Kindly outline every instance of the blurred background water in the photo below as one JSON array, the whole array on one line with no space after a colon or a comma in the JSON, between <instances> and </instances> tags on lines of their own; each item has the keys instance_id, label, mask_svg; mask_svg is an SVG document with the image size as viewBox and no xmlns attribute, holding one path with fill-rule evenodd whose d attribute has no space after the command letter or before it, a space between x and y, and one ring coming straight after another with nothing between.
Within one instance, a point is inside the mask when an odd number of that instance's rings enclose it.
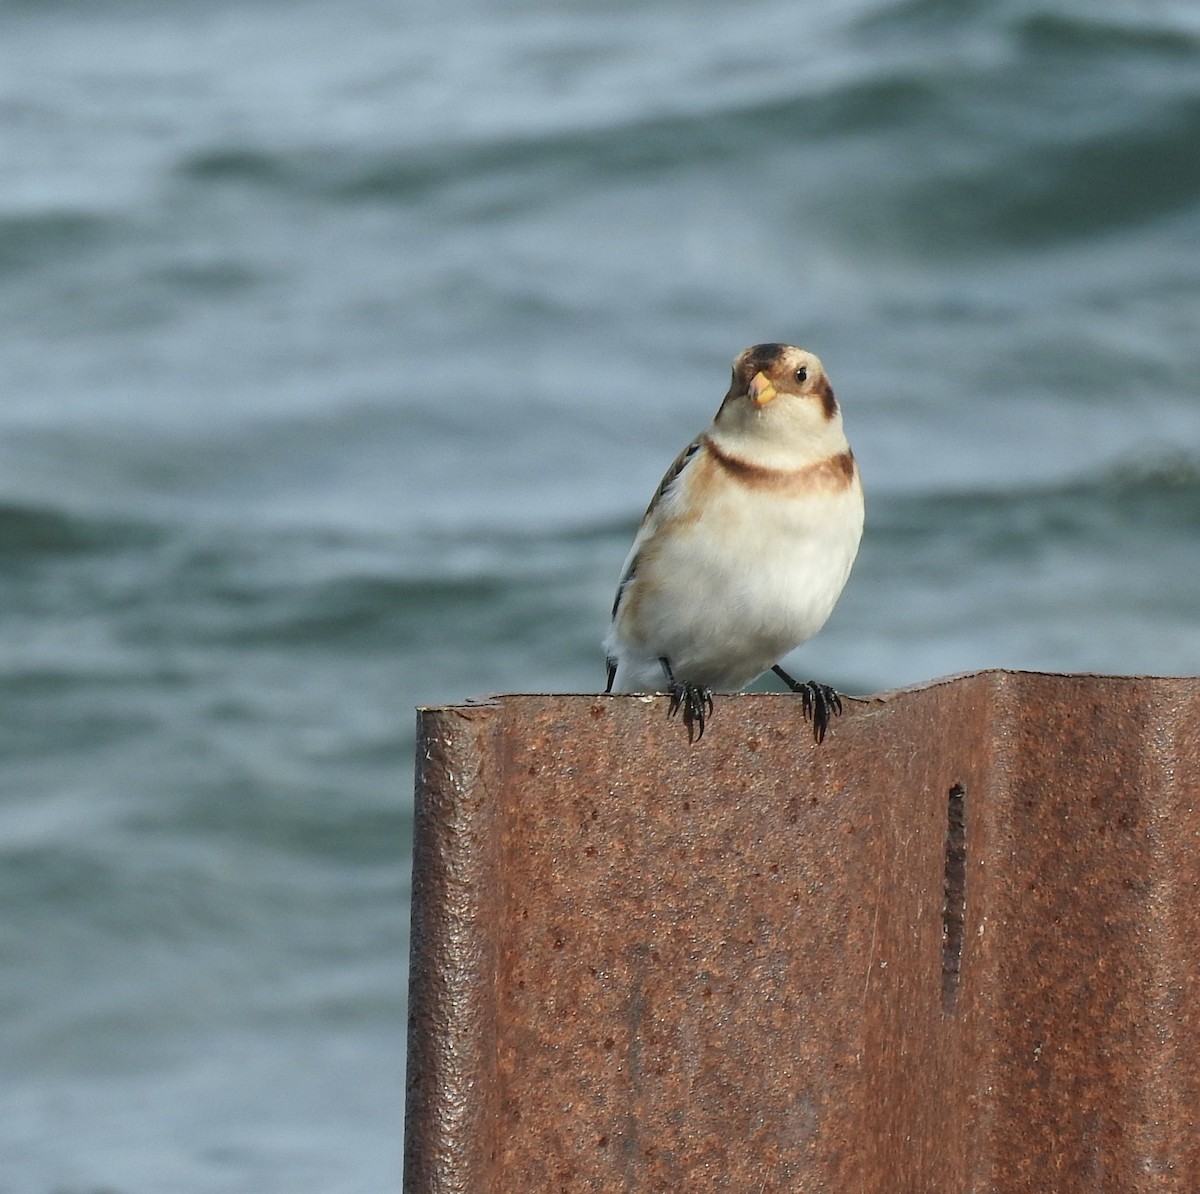
<instances>
[{"instance_id":1,"label":"blurred background water","mask_svg":"<svg viewBox=\"0 0 1200 1194\"><path fill-rule=\"evenodd\" d=\"M731 356L753 341L790 340L819 352L833 377L868 488L868 532L842 605L795 666L856 693L984 666L1129 672L1199 673L1200 9L1190 3L1023 0L651 0L647 3L246 0L8 0L0 5L0 927L0 1194L386 1191L399 1186L413 707L492 691L599 690L606 611L632 530L663 469L720 402Z\"/></svg>"}]
</instances>

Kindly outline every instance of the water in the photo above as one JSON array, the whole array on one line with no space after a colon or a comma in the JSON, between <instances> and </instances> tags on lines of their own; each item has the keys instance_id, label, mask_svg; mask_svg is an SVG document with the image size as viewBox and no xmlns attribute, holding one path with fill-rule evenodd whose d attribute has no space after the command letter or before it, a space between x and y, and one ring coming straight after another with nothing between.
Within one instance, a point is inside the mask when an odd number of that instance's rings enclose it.
<instances>
[{"instance_id":1,"label":"water","mask_svg":"<svg viewBox=\"0 0 1200 1194\"><path fill-rule=\"evenodd\" d=\"M490 5L474 1L168 5L146 0L13 2L0 10L0 884L0 1053L0 1194L386 1191L399 1185L413 706L499 690L597 690L605 615L632 529L666 464L718 405L732 355L753 341L792 340L820 353L833 377L868 488L868 532L843 603L796 667L854 692L985 666L1129 672L1199 673L1200 420L1194 359L1200 320L1200 19L1191 4L908 1Z\"/></svg>"}]
</instances>

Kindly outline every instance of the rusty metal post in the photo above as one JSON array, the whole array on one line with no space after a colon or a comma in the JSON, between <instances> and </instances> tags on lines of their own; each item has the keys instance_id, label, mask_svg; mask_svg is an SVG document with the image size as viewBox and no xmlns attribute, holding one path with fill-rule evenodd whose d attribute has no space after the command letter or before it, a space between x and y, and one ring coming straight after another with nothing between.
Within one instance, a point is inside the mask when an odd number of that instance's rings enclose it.
<instances>
[{"instance_id":1,"label":"rusty metal post","mask_svg":"<svg viewBox=\"0 0 1200 1194\"><path fill-rule=\"evenodd\" d=\"M408 1194L493 1194L588 1191L885 1194L1200 1191L1200 680L982 672L852 704L818 748L789 695L724 696L701 742L692 747L660 697L516 696L420 714L405 1188Z\"/></svg>"}]
</instances>

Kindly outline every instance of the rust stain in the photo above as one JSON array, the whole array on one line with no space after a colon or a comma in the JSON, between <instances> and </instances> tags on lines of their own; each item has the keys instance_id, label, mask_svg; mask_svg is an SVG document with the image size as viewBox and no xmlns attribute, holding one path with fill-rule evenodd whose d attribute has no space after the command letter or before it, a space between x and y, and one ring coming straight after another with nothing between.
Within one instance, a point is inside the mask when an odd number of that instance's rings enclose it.
<instances>
[{"instance_id":1,"label":"rust stain","mask_svg":"<svg viewBox=\"0 0 1200 1194\"><path fill-rule=\"evenodd\" d=\"M912 1194L1198 1190L1200 1179L1200 681L986 672L855 702L816 747L790 695L728 695L700 750L689 748L656 697L500 696L465 720L453 709L423 711L419 760L405 1189L411 1194L604 1191L817 1190Z\"/></svg>"}]
</instances>

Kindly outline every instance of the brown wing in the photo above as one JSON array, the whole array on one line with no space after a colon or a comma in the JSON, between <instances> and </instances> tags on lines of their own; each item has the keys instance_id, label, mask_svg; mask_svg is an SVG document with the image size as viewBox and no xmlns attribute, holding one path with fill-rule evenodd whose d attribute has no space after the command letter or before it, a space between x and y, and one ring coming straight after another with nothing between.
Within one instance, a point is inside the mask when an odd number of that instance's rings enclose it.
<instances>
[{"instance_id":1,"label":"brown wing","mask_svg":"<svg viewBox=\"0 0 1200 1194\"><path fill-rule=\"evenodd\" d=\"M704 442L705 437L701 436L691 442L678 456L667 471L646 510L638 530L644 527L652 512Z\"/></svg>"},{"instance_id":2,"label":"brown wing","mask_svg":"<svg viewBox=\"0 0 1200 1194\"><path fill-rule=\"evenodd\" d=\"M666 472L647 508L639 526L639 533L644 529L653 511L703 444L703 437L698 437L683 449ZM612 617L614 621L625 592L636 575L638 563L638 557L636 553L630 560L628 566L617 587L612 608Z\"/></svg>"}]
</instances>

